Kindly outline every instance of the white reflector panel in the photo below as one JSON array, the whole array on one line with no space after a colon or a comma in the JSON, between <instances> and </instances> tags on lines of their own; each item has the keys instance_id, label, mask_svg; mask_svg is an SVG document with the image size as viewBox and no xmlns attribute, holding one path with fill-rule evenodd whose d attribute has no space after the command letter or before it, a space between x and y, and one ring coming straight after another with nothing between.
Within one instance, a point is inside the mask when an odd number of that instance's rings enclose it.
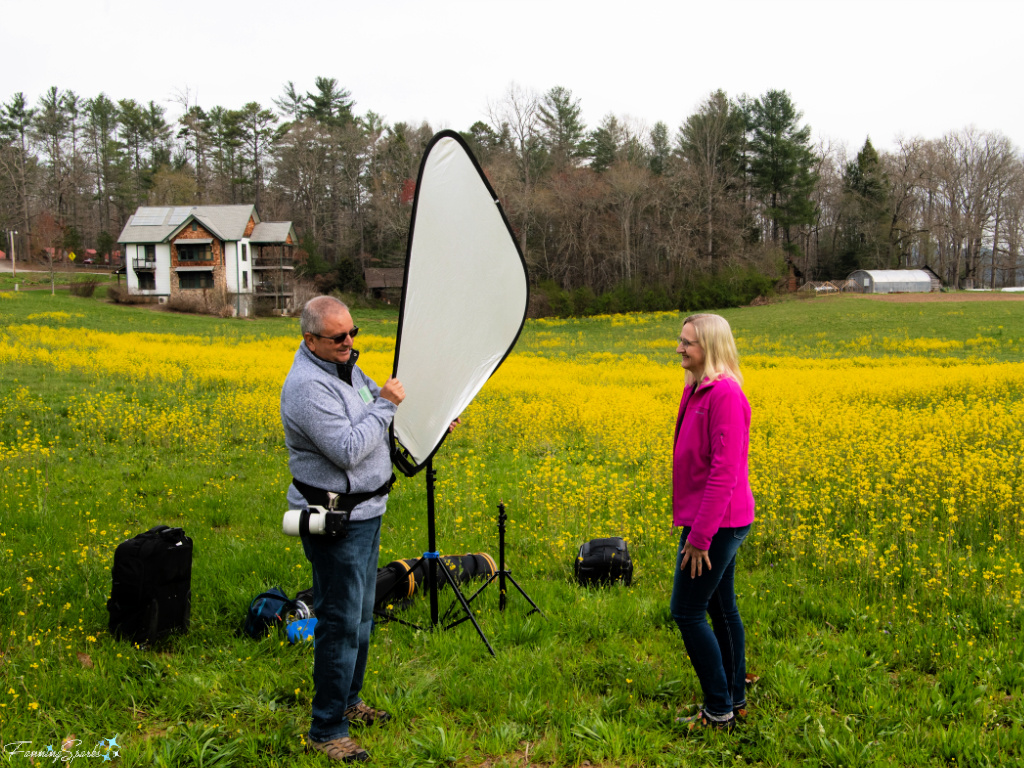
<instances>
[{"instance_id":1,"label":"white reflector panel","mask_svg":"<svg viewBox=\"0 0 1024 768\"><path fill-rule=\"evenodd\" d=\"M441 131L429 143L421 165L413 211L398 332L394 373L407 392L393 422L393 434L415 463L410 475L421 469L445 438L449 424L462 413L514 346L525 320L529 292L525 263L496 196L462 138L452 131Z\"/></svg>"}]
</instances>

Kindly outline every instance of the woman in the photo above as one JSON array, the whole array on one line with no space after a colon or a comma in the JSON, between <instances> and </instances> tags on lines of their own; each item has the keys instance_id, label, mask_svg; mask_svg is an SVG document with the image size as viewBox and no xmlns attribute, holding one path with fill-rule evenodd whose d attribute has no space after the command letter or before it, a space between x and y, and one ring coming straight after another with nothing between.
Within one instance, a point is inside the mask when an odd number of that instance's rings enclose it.
<instances>
[{"instance_id":1,"label":"woman","mask_svg":"<svg viewBox=\"0 0 1024 768\"><path fill-rule=\"evenodd\" d=\"M735 556L754 519L754 502L748 477L750 407L743 392L736 347L729 324L723 317L696 313L683 322L678 349L685 372L685 389L677 419L673 457L673 524L682 530L670 608L702 688L704 703L695 715L678 720L690 728L708 727L731 730L745 705L745 639L734 591ZM710 615L713 628L709 627L704 614Z\"/></svg>"}]
</instances>

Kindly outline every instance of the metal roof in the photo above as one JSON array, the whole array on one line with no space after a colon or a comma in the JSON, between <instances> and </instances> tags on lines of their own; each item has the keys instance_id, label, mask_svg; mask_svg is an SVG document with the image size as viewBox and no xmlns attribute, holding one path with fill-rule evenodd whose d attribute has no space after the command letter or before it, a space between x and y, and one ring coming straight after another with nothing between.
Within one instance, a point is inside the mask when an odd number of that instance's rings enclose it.
<instances>
[{"instance_id":1,"label":"metal roof","mask_svg":"<svg viewBox=\"0 0 1024 768\"><path fill-rule=\"evenodd\" d=\"M295 236L293 231L291 222L286 221L284 222L263 222L257 223L249 238L250 242L256 244L285 244L290 234L292 237L292 243L295 244Z\"/></svg>"},{"instance_id":2,"label":"metal roof","mask_svg":"<svg viewBox=\"0 0 1024 768\"><path fill-rule=\"evenodd\" d=\"M220 239L234 241L241 240L251 216L259 226L260 219L253 205L225 205L140 207L127 223L118 239L118 243L164 243L193 217Z\"/></svg>"},{"instance_id":3,"label":"metal roof","mask_svg":"<svg viewBox=\"0 0 1024 768\"><path fill-rule=\"evenodd\" d=\"M867 273L875 283L893 283L922 282L930 284L931 280L930 274L920 269L908 269L904 270L857 270L850 274L849 278L858 273Z\"/></svg>"}]
</instances>

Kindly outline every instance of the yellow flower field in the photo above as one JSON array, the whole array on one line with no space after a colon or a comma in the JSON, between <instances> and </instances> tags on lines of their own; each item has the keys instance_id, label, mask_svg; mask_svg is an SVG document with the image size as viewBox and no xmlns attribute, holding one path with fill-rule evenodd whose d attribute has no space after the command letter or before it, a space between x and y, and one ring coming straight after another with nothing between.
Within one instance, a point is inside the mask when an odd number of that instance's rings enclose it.
<instances>
[{"instance_id":1,"label":"yellow flower field","mask_svg":"<svg viewBox=\"0 0 1024 768\"><path fill-rule=\"evenodd\" d=\"M796 560L822 575L912 600L921 592L936 597L965 585L1017 606L1024 582L1019 555L1024 534L1021 504L1024 446L1024 364L918 356L945 350L951 342L934 339L890 341L882 357L853 356L855 343L842 354L824 337L789 358L769 348L767 339L740 339L746 391L752 406L751 480L758 506L753 552L767 561ZM490 534L497 498L507 501L520 540L550 554L553 562L569 563L580 541L594 536L624 535L642 557L671 558L674 538L669 510L670 437L682 384L672 338L637 346L641 353L617 354L583 351L582 337L551 321L536 324L530 350L511 355L465 415L465 425L438 455L440 496L447 509L443 530L457 542ZM76 449L101 451L103 444L185 446L194 454L215 454L226 441L277 450L269 479L286 483L278 414L279 389L294 354L296 339L271 337L240 341L209 337L77 330L74 345L65 344L59 327L23 323L0 333L0 365L33 364L57 371L79 371L103 381L135 382L127 395L102 387L70 397L59 416L74 433ZM23 386L0 395L0 414L28 413L13 439L0 444L0 460L25 467L61 453L30 390ZM367 333L359 337L365 370L381 382L389 375L393 341ZM611 324L644 323L644 315L610 319Z\"/></svg>"}]
</instances>

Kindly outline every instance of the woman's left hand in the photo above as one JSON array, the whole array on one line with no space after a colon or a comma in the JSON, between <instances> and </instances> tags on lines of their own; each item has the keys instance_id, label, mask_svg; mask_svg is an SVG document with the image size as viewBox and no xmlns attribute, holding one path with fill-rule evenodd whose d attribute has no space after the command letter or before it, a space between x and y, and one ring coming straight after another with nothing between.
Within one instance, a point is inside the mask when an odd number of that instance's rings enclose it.
<instances>
[{"instance_id":1,"label":"woman's left hand","mask_svg":"<svg viewBox=\"0 0 1024 768\"><path fill-rule=\"evenodd\" d=\"M457 418L449 424L448 433L453 433L456 427L462 423L461 418Z\"/></svg>"},{"instance_id":2,"label":"woman's left hand","mask_svg":"<svg viewBox=\"0 0 1024 768\"><path fill-rule=\"evenodd\" d=\"M709 556L708 550L700 550L695 547L687 540L684 544L682 551L682 556L680 564L680 570L684 570L688 562L690 566L691 578L695 578L701 575L705 563L709 572L712 566Z\"/></svg>"}]
</instances>

